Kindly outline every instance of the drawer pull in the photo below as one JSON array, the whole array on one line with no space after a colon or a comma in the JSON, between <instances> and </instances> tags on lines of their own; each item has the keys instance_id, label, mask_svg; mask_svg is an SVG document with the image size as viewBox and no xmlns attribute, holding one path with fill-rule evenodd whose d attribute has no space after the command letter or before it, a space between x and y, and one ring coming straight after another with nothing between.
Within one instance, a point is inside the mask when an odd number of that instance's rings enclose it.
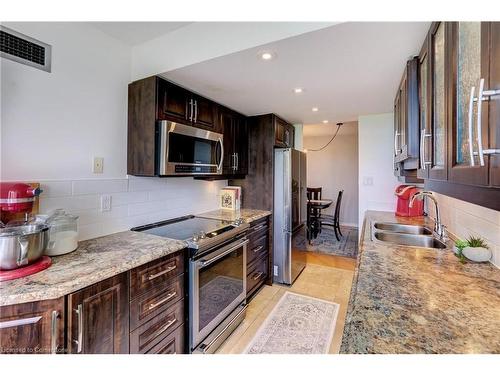
<instances>
[{"instance_id":1,"label":"drawer pull","mask_svg":"<svg viewBox=\"0 0 500 375\"><path fill-rule=\"evenodd\" d=\"M260 245L262 246L259 246L251 251L255 252L253 253L257 253L261 251L264 247L265 246Z\"/></svg>"},{"instance_id":2,"label":"drawer pull","mask_svg":"<svg viewBox=\"0 0 500 375\"><path fill-rule=\"evenodd\" d=\"M148 279L148 281L150 281L154 279L172 271L176 269L178 267L175 265L173 266L171 266L160 272L149 276Z\"/></svg>"},{"instance_id":3,"label":"drawer pull","mask_svg":"<svg viewBox=\"0 0 500 375\"><path fill-rule=\"evenodd\" d=\"M254 280L255 281L260 279L264 274L264 272L258 272L252 275L252 280Z\"/></svg>"},{"instance_id":4,"label":"drawer pull","mask_svg":"<svg viewBox=\"0 0 500 375\"><path fill-rule=\"evenodd\" d=\"M173 319L167 322L167 324L160 329L155 336L156 337L160 335L167 330L174 324L177 322L177 318L174 317Z\"/></svg>"},{"instance_id":5,"label":"drawer pull","mask_svg":"<svg viewBox=\"0 0 500 375\"><path fill-rule=\"evenodd\" d=\"M253 232L255 232L259 231L268 225L266 224L262 224L258 226L257 225L254 229L253 227Z\"/></svg>"},{"instance_id":6,"label":"drawer pull","mask_svg":"<svg viewBox=\"0 0 500 375\"><path fill-rule=\"evenodd\" d=\"M177 292L175 291L170 293L166 296L166 297L159 301L155 303L151 303L148 308L148 310L151 310L167 302L177 295Z\"/></svg>"}]
</instances>

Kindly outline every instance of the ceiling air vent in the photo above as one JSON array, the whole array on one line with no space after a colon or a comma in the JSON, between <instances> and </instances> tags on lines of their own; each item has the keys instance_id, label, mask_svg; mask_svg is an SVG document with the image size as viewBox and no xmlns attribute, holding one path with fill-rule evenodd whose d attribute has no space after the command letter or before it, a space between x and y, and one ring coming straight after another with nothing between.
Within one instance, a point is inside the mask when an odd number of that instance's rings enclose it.
<instances>
[{"instance_id":1,"label":"ceiling air vent","mask_svg":"<svg viewBox=\"0 0 500 375\"><path fill-rule=\"evenodd\" d=\"M49 72L51 71L51 46L47 44L3 26L0 26L0 56L4 58L8 59Z\"/></svg>"}]
</instances>

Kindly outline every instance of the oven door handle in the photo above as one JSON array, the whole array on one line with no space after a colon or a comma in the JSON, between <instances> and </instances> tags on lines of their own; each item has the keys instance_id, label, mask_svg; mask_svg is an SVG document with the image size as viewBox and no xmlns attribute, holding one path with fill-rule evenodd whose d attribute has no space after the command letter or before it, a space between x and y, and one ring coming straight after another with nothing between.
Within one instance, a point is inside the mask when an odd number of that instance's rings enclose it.
<instances>
[{"instance_id":1,"label":"oven door handle","mask_svg":"<svg viewBox=\"0 0 500 375\"><path fill-rule=\"evenodd\" d=\"M233 251L238 248L242 246L244 246L250 241L247 239L243 240L241 240L237 243L233 245L228 245L228 246L227 250L223 248L224 250L223 252L216 255L210 258L204 258L199 261L200 265L200 269L201 268L205 267L220 259Z\"/></svg>"}]
</instances>

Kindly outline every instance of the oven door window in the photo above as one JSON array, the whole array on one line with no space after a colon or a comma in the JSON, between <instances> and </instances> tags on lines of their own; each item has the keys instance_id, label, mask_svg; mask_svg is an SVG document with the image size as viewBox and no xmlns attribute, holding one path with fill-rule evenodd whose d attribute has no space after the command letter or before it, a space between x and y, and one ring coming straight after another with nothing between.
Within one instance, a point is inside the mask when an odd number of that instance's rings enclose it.
<instances>
[{"instance_id":1,"label":"oven door window","mask_svg":"<svg viewBox=\"0 0 500 375\"><path fill-rule=\"evenodd\" d=\"M244 273L245 267L243 254L245 247L242 246L220 259L199 270L199 324L198 331L200 332L209 324L218 318L221 313L227 308L245 292L245 287L244 285L245 277Z\"/></svg>"},{"instance_id":2,"label":"oven door window","mask_svg":"<svg viewBox=\"0 0 500 375\"><path fill-rule=\"evenodd\" d=\"M168 150L168 161L174 163L200 164L211 165L217 165L218 143L217 141L210 140L188 136L172 132L169 133Z\"/></svg>"}]
</instances>

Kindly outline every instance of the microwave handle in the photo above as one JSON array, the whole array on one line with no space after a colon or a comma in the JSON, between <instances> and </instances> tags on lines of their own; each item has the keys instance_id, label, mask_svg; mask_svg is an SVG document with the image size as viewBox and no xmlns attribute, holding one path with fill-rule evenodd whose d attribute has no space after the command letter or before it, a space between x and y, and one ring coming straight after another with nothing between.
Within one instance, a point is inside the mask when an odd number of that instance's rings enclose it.
<instances>
[{"instance_id":1,"label":"microwave handle","mask_svg":"<svg viewBox=\"0 0 500 375\"><path fill-rule=\"evenodd\" d=\"M224 151L222 138L219 138L218 141L220 145L221 150L221 154L220 161L218 164L217 170L221 170L223 163L224 155Z\"/></svg>"}]
</instances>

